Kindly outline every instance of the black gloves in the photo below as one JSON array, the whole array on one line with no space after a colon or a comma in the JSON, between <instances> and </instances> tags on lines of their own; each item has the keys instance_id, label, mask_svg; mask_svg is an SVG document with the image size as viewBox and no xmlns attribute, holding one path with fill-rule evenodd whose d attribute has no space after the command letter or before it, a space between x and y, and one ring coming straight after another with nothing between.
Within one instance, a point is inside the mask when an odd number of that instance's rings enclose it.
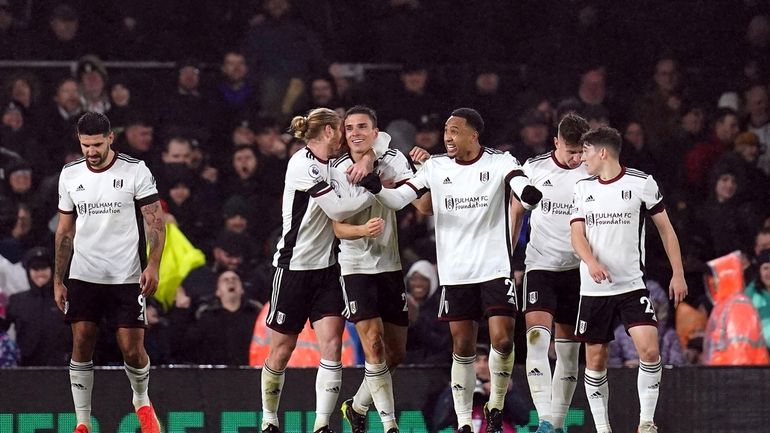
<instances>
[{"instance_id":1,"label":"black gloves","mask_svg":"<svg viewBox=\"0 0 770 433\"><path fill-rule=\"evenodd\" d=\"M379 193L382 190L382 186L380 178L378 174L374 172L372 172L367 175L360 181L358 185L366 189L372 193L375 194Z\"/></svg>"},{"instance_id":2,"label":"black gloves","mask_svg":"<svg viewBox=\"0 0 770 433\"><path fill-rule=\"evenodd\" d=\"M520 198L522 203L526 206L531 207L535 207L539 203L543 196L542 192L535 187L531 185L526 185L522 190L521 196Z\"/></svg>"}]
</instances>

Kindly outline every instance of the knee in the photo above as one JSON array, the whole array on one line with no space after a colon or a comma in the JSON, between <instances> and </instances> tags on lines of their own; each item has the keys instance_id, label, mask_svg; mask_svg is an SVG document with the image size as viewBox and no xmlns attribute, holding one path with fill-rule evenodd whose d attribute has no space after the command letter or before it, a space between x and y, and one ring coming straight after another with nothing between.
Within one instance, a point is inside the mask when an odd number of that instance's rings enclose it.
<instances>
[{"instance_id":1,"label":"knee","mask_svg":"<svg viewBox=\"0 0 770 433\"><path fill-rule=\"evenodd\" d=\"M130 347L124 348L123 353L124 362L129 365L134 367L141 368L145 366L147 361L146 356L146 352L142 346L134 346Z\"/></svg>"},{"instance_id":2,"label":"knee","mask_svg":"<svg viewBox=\"0 0 770 433\"><path fill-rule=\"evenodd\" d=\"M337 361L341 359L341 354L342 342L340 336L336 336L323 342L319 341L319 345L322 359L333 361Z\"/></svg>"},{"instance_id":3,"label":"knee","mask_svg":"<svg viewBox=\"0 0 770 433\"><path fill-rule=\"evenodd\" d=\"M287 341L278 344L274 344L271 348L268 357L269 367L275 370L282 370L286 367L296 345L296 342L292 341Z\"/></svg>"},{"instance_id":4,"label":"knee","mask_svg":"<svg viewBox=\"0 0 770 433\"><path fill-rule=\"evenodd\" d=\"M640 348L639 352L639 356L641 361L647 363L656 363L659 359L660 355L658 347L652 346L648 347Z\"/></svg>"},{"instance_id":5,"label":"knee","mask_svg":"<svg viewBox=\"0 0 770 433\"><path fill-rule=\"evenodd\" d=\"M514 344L512 339L505 337L507 338L499 338L492 342L492 347L498 352L502 354L510 354L513 350Z\"/></svg>"},{"instance_id":6,"label":"knee","mask_svg":"<svg viewBox=\"0 0 770 433\"><path fill-rule=\"evenodd\" d=\"M366 350L367 354L381 359L385 357L385 350L383 337L383 333L379 330L371 330L366 333L364 337Z\"/></svg>"},{"instance_id":7,"label":"knee","mask_svg":"<svg viewBox=\"0 0 770 433\"><path fill-rule=\"evenodd\" d=\"M473 356L475 353L475 339L471 336L457 335L459 336L453 336L453 350L455 354L462 356Z\"/></svg>"}]
</instances>

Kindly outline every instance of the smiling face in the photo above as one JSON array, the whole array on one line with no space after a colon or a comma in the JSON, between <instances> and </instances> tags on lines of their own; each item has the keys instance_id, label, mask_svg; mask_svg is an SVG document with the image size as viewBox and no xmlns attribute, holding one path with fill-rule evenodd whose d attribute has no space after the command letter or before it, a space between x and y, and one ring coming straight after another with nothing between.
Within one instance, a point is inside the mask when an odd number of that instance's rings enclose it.
<instances>
[{"instance_id":1,"label":"smiling face","mask_svg":"<svg viewBox=\"0 0 770 433\"><path fill-rule=\"evenodd\" d=\"M372 120L368 115L361 113L355 113L348 115L344 122L345 134L347 143L352 153L362 155L371 149L378 133L378 129L374 127Z\"/></svg>"},{"instance_id":2,"label":"smiling face","mask_svg":"<svg viewBox=\"0 0 770 433\"><path fill-rule=\"evenodd\" d=\"M82 152L89 166L95 169L100 169L105 167L109 162L109 156L111 149L111 145L115 135L111 132L110 134L106 135L99 134L95 135L78 135Z\"/></svg>"},{"instance_id":3,"label":"smiling face","mask_svg":"<svg viewBox=\"0 0 770 433\"><path fill-rule=\"evenodd\" d=\"M446 122L444 132L444 140L448 156L456 158L460 160L468 160L468 157L478 145L478 132L468 124L465 118L455 116L451 116Z\"/></svg>"}]
</instances>

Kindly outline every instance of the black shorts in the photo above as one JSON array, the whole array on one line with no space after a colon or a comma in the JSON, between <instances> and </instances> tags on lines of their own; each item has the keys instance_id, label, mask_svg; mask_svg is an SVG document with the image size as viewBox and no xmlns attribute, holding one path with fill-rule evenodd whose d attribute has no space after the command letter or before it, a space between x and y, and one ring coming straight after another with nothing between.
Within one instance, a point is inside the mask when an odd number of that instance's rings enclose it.
<instances>
[{"instance_id":1,"label":"black shorts","mask_svg":"<svg viewBox=\"0 0 770 433\"><path fill-rule=\"evenodd\" d=\"M346 306L343 312L343 316L353 323L363 320L380 317L385 322L401 326L408 326L408 312L406 300L406 291L401 271L396 271L376 274L354 274L342 276L344 301Z\"/></svg>"},{"instance_id":2,"label":"black shorts","mask_svg":"<svg viewBox=\"0 0 770 433\"><path fill-rule=\"evenodd\" d=\"M99 323L103 317L112 328L147 328L145 309L145 300L138 283L134 284L100 284L71 279L66 282L68 303L65 309L65 322L70 323L84 321Z\"/></svg>"},{"instance_id":3,"label":"black shorts","mask_svg":"<svg viewBox=\"0 0 770 433\"><path fill-rule=\"evenodd\" d=\"M579 341L602 344L610 342L614 339L614 329L619 322L624 325L627 330L635 326L646 325L657 326L657 318L647 289L642 289L617 295L603 296L581 296L575 335Z\"/></svg>"},{"instance_id":4,"label":"black shorts","mask_svg":"<svg viewBox=\"0 0 770 433\"><path fill-rule=\"evenodd\" d=\"M574 270L558 271L532 270L525 273L523 284L523 303L522 310L525 314L532 311L544 311L550 313L554 318L554 322L562 324L575 325L580 297L580 277L579 268Z\"/></svg>"},{"instance_id":5,"label":"black shorts","mask_svg":"<svg viewBox=\"0 0 770 433\"><path fill-rule=\"evenodd\" d=\"M272 290L268 315L265 321L268 327L283 334L295 335L300 333L308 319L312 323L325 317L332 316L341 316L344 306L338 265L323 269L303 271L294 271L283 268L274 268Z\"/></svg>"},{"instance_id":6,"label":"black shorts","mask_svg":"<svg viewBox=\"0 0 770 433\"><path fill-rule=\"evenodd\" d=\"M461 285L443 286L439 306L438 318L442 321L480 320L494 316L507 316L514 317L517 311L517 300L514 280L507 278L499 278L494 280L478 283Z\"/></svg>"}]
</instances>

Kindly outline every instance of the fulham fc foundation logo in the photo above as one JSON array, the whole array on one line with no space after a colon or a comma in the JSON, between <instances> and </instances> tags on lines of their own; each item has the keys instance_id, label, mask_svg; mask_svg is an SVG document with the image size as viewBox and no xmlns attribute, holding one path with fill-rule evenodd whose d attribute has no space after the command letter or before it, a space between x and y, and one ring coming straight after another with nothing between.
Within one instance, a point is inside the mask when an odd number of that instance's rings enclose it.
<instances>
[{"instance_id":1,"label":"fulham fc foundation logo","mask_svg":"<svg viewBox=\"0 0 770 433\"><path fill-rule=\"evenodd\" d=\"M488 182L489 180L489 172L487 171L483 171L485 172L481 172L479 176L481 182L484 183Z\"/></svg>"},{"instance_id":2,"label":"fulham fc foundation logo","mask_svg":"<svg viewBox=\"0 0 770 433\"><path fill-rule=\"evenodd\" d=\"M123 179L114 179L113 182L113 187L116 189L121 189L123 185Z\"/></svg>"}]
</instances>

